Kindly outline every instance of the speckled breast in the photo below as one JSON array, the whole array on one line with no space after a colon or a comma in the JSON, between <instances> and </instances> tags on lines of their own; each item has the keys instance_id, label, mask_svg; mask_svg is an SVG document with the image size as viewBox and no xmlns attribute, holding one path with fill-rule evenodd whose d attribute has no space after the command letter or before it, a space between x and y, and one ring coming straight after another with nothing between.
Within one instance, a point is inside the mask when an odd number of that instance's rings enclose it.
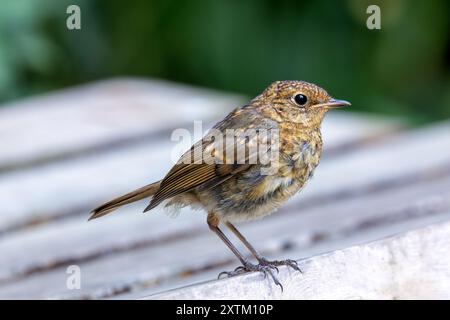
<instances>
[{"instance_id":1,"label":"speckled breast","mask_svg":"<svg viewBox=\"0 0 450 320\"><path fill-rule=\"evenodd\" d=\"M319 163L322 146L320 138L316 143L312 143L304 141L299 141L293 144L288 153L284 150L281 150L277 169L273 174L262 174L262 167L257 165L208 191L200 195L204 202L225 220L234 222L258 219L271 213L301 189L312 176L315 168Z\"/></svg>"}]
</instances>

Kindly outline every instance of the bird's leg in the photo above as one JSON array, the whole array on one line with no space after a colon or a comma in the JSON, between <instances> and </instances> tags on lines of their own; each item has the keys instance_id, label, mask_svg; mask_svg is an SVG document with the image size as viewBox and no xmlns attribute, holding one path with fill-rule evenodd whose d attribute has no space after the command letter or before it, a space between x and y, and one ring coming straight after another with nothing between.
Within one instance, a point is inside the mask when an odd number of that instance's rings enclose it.
<instances>
[{"instance_id":1,"label":"bird's leg","mask_svg":"<svg viewBox=\"0 0 450 320\"><path fill-rule=\"evenodd\" d=\"M234 225L229 222L226 222L225 224L238 238L249 250L252 254L258 261L263 258L259 253L248 241L238 230Z\"/></svg>"},{"instance_id":2,"label":"bird's leg","mask_svg":"<svg viewBox=\"0 0 450 320\"><path fill-rule=\"evenodd\" d=\"M221 272L219 275L219 279L222 275L233 276L247 272L255 271L259 271L263 273L266 278L268 274L273 280L273 281L283 289L281 284L272 272L271 267L267 265L258 264L258 265L253 264L244 258L242 254L238 250L218 227L218 220L215 215L210 213L208 216L207 222L210 229L212 231L221 239L236 256L241 262L242 266L237 267L234 271L230 272Z\"/></svg>"},{"instance_id":3,"label":"bird's leg","mask_svg":"<svg viewBox=\"0 0 450 320\"><path fill-rule=\"evenodd\" d=\"M260 265L270 266L268 267L274 268L278 271L277 266L285 265L290 267L300 272L301 272L300 268L298 267L298 263L294 260L290 259L284 260L279 260L269 261L258 252L248 241L239 231L234 225L229 222L224 223L242 242L249 250L252 254L258 261Z\"/></svg>"},{"instance_id":4,"label":"bird's leg","mask_svg":"<svg viewBox=\"0 0 450 320\"><path fill-rule=\"evenodd\" d=\"M216 226L209 225L210 230L212 230L228 247L236 256L241 262L245 266L248 262L239 251L231 242L220 229Z\"/></svg>"}]
</instances>

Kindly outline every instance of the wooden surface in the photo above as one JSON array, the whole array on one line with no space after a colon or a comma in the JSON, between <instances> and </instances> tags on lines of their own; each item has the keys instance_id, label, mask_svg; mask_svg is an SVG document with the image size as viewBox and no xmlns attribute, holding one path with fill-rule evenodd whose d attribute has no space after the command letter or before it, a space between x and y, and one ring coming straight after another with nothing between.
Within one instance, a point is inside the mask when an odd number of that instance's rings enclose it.
<instances>
[{"instance_id":1,"label":"wooden surface","mask_svg":"<svg viewBox=\"0 0 450 320\"><path fill-rule=\"evenodd\" d=\"M296 272L286 267L281 267L277 278L283 283L283 291L259 273L251 273L223 280L218 280L166 292L148 297L148 299L166 299L170 300L185 299L246 299L378 299L450 299L450 223L443 224L412 231L402 235L364 245L356 246L299 261L299 265L303 273Z\"/></svg>"},{"instance_id":2,"label":"wooden surface","mask_svg":"<svg viewBox=\"0 0 450 320\"><path fill-rule=\"evenodd\" d=\"M238 265L234 257L206 226L204 213L184 210L177 219L169 218L160 208L144 215L145 201L126 207L113 215L87 223L88 212L95 206L111 198L162 177L171 165L170 158L175 143L169 139L173 129L180 128L193 129L193 120L203 120L205 129L246 99L239 96L160 81L133 79L114 79L18 102L0 108L0 147L9 151L0 156L0 298L56 298L119 299L138 298L199 282L215 279L220 271L232 269ZM303 191L272 216L253 223L244 224L239 228L259 250L269 257L303 258L373 240L450 219L450 122L409 131L398 121L345 111L328 114L323 127L325 149L324 156L314 178ZM81 268L81 290L69 290L66 286L66 268L75 264Z\"/></svg>"}]
</instances>

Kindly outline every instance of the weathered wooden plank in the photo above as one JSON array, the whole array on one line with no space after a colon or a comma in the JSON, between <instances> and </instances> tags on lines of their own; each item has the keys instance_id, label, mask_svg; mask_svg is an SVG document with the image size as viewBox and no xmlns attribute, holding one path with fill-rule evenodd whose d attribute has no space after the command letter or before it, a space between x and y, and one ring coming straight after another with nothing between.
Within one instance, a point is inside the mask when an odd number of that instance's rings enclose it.
<instances>
[{"instance_id":1,"label":"weathered wooden plank","mask_svg":"<svg viewBox=\"0 0 450 320\"><path fill-rule=\"evenodd\" d=\"M444 210L443 198L426 195L422 198L411 195L408 197L411 202L409 206L393 206L387 205L388 211L378 216L364 217L367 211L362 207L360 213L363 217L352 217L353 210L348 210L351 216L339 215L342 209L338 208L338 217L345 221L341 224L328 217L335 212L333 206L328 206L328 216L322 216L316 212L311 214L317 216L317 220L309 221L302 218L291 222L293 226L306 223L305 227L300 229L296 235L284 242L280 241L279 246L285 245L291 248L284 250L275 250L276 245L272 238L271 247L262 247L258 241L258 248L266 250L265 254L273 259L282 259L304 257L309 257L326 252L359 244L419 228L436 223L450 221L450 209L445 213L438 213ZM194 284L202 283L207 279L215 280L220 272L233 269L237 264L235 260L234 265L220 266L201 269L193 270L187 276L183 273L170 277L165 277L162 281L149 285L137 285L131 286L129 291L111 296L112 299L136 299L148 296L158 292L162 293L171 290ZM383 199L379 202L367 204L373 206L375 212ZM400 199L400 204L409 199ZM323 226L323 221L327 221L327 226ZM281 229L283 234L287 229ZM273 225L274 229L280 225ZM243 229L246 235L248 230ZM288 233L285 238L290 238Z\"/></svg>"},{"instance_id":2,"label":"weathered wooden plank","mask_svg":"<svg viewBox=\"0 0 450 320\"><path fill-rule=\"evenodd\" d=\"M242 230L247 236L264 254L274 257L286 256L293 257L307 256L338 248L343 244L342 239L348 241L353 237L353 244L374 239L434 222L450 219L450 180L448 177L420 185L372 193L357 199L349 199L291 214L280 213L255 223L250 223L242 226ZM203 225L203 229L199 229L193 234L182 239L161 244L139 247L132 250L109 255L104 255L93 261L68 261L63 265L45 272L33 274L21 280L3 284L0 288L0 297L72 297L101 298L127 291L152 288L157 291L159 283L179 278L179 284L188 282L190 278L182 276L192 273L201 273L205 270L219 267L230 268L229 263L237 264L233 257L219 240ZM65 266L74 263L80 265L82 272L82 291L70 291L65 288ZM60 240L68 252L77 250L78 246L70 244L70 240L61 235ZM150 216L147 225L150 233L152 223ZM167 228L171 223L175 225L178 221L167 221ZM114 235L121 238L119 228ZM89 237L94 246L93 238Z\"/></svg>"},{"instance_id":3,"label":"weathered wooden plank","mask_svg":"<svg viewBox=\"0 0 450 320\"><path fill-rule=\"evenodd\" d=\"M173 234L190 234L204 224L203 215L198 214L194 216L182 215L176 224L165 227L166 223L171 223L162 215L152 214L151 225L142 224L142 216L134 214L139 210L134 207L127 210L134 215L124 215L118 214L106 219L86 224L84 219L78 217L63 223L50 224L44 227L10 236L2 241L0 245L2 256L8 263L0 264L0 278L6 279L13 274L21 274L36 269L70 260L81 260L100 255L113 249L118 251L137 246L142 243L151 243L159 239L173 238ZM359 192L363 186L369 190L374 186L387 184L382 171L370 170L366 172L366 167L374 164L379 165L381 169L385 168L396 155L396 152L407 155L410 147L405 143L400 143L402 147L396 144L389 143L388 147L393 149L394 154L387 158L379 149L369 149L363 152L368 160L359 167L352 166L356 173L350 176L344 169L349 165L346 159L361 156L350 154L330 162L324 161L315 180L305 191L305 195L297 197L287 206L295 210L299 207L315 201L321 203L327 199L338 200L341 196L341 191L347 189L347 192ZM400 179L409 172L414 178L423 169L422 162L411 162L403 166L388 177L388 182L396 178ZM440 164L442 159L435 157L438 162L430 161L428 170L423 173L426 177ZM15 249L18 244L29 252L40 252L35 255L24 255ZM360 175L366 175L366 185L360 183ZM329 184L330 179L335 188L330 191ZM65 249L70 246L76 249L69 252ZM320 175L321 171L329 172L329 175ZM409 140L406 136L398 142ZM380 160L376 157L380 154L384 155ZM307 189L314 190L308 196ZM334 169L326 170L329 165ZM47 249L52 246L52 250Z\"/></svg>"},{"instance_id":4,"label":"weathered wooden plank","mask_svg":"<svg viewBox=\"0 0 450 320\"><path fill-rule=\"evenodd\" d=\"M284 285L284 292L268 280L263 280L261 274L253 273L228 279L215 281L188 287L148 297L150 299L310 299L450 299L450 223L447 222L368 244L336 251L299 262L304 274L289 271L286 267L281 268L278 277Z\"/></svg>"},{"instance_id":5,"label":"weathered wooden plank","mask_svg":"<svg viewBox=\"0 0 450 320\"><path fill-rule=\"evenodd\" d=\"M39 171L32 168L0 175L0 194L2 194L2 218L0 222L0 234L12 230L16 230L28 225L33 225L53 219L57 219L79 212L88 211L93 207L115 196L146 184L150 181L160 179L172 164L171 159L172 148L178 143L170 141L170 134L167 134L167 140L161 140L140 143L98 154L94 154L72 160L39 167ZM353 115L333 115L324 123L324 136L326 140L326 147L335 151L350 145L380 136L397 127L394 123Z\"/></svg>"},{"instance_id":6,"label":"weathered wooden plank","mask_svg":"<svg viewBox=\"0 0 450 320\"><path fill-rule=\"evenodd\" d=\"M205 283L205 279L216 280L218 274L227 268L223 266L203 270L191 274L187 277L181 274L177 277L173 277L153 286L131 286L129 291L125 290L121 293L109 296L108 299L154 299L155 291L157 296L171 293L171 290L177 290L186 286L197 285ZM360 244L374 239L378 240L382 237L388 234L395 234L401 231L397 226L383 226L383 233L378 229L370 229L350 234L344 238L335 239L332 243L327 242L303 249L301 253L298 257L311 257L315 255L352 246L356 244ZM422 228L426 223L414 220L402 229L404 231L410 231L416 228ZM277 259L281 257L288 258L294 258L294 252L289 252L272 258ZM236 295L233 299L244 299ZM231 270L232 265L230 265L227 270ZM325 299L321 298L317 297L317 299ZM410 296L411 300L414 297ZM265 282L269 285L272 284ZM338 299L344 299L343 297Z\"/></svg>"},{"instance_id":7,"label":"weathered wooden plank","mask_svg":"<svg viewBox=\"0 0 450 320\"><path fill-rule=\"evenodd\" d=\"M241 96L158 80L124 79L117 79L99 82L24 100L0 107L0 149L9 151L0 153L0 171L8 170L74 155L81 152L96 151L100 148L129 142L140 137L145 138L160 131L174 128L196 120L211 120L232 109L245 101Z\"/></svg>"}]
</instances>

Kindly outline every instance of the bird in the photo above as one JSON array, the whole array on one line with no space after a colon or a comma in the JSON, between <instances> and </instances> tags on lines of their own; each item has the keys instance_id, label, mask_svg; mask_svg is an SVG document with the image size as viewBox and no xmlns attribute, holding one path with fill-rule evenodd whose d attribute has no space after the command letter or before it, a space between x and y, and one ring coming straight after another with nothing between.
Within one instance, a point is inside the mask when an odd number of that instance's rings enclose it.
<instances>
[{"instance_id":1,"label":"bird","mask_svg":"<svg viewBox=\"0 0 450 320\"><path fill-rule=\"evenodd\" d=\"M219 237L240 261L241 265L233 271L221 273L230 276L255 271L268 275L283 289L274 272L284 265L301 272L296 261L292 259L270 261L257 251L235 226L236 223L260 219L276 211L284 202L303 189L312 176L319 163L323 146L321 131L321 125L326 113L332 109L350 106L348 101L335 99L319 86L305 81L287 80L273 82L260 94L246 104L235 109L215 125L179 159L162 179L107 202L91 211L90 220L104 216L125 205L145 198L150 201L144 213L160 205L169 208L191 207L195 209L203 209L206 213L206 221L209 229ZM222 225L229 229L246 247L258 263L253 263L237 249L221 229Z\"/></svg>"}]
</instances>

